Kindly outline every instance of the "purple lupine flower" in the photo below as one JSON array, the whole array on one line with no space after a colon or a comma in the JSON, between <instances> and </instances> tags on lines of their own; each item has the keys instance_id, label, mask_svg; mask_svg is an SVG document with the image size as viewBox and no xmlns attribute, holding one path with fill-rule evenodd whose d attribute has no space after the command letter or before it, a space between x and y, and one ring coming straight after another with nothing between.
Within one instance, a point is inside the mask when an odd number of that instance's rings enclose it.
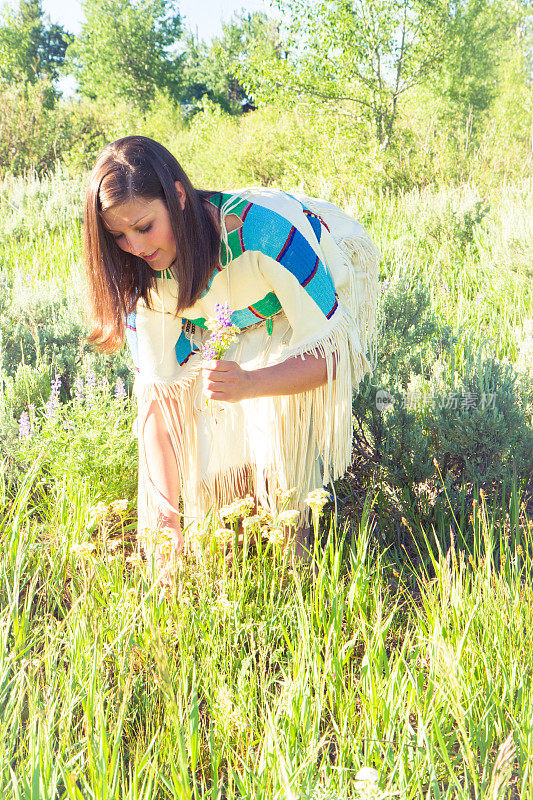
<instances>
[{"instance_id":1,"label":"purple lupine flower","mask_svg":"<svg viewBox=\"0 0 533 800\"><path fill-rule=\"evenodd\" d=\"M52 419L55 417L60 405L59 396L61 385L61 376L57 374L51 384L51 389L50 396L45 406L45 415L47 419Z\"/></svg>"},{"instance_id":2,"label":"purple lupine flower","mask_svg":"<svg viewBox=\"0 0 533 800\"><path fill-rule=\"evenodd\" d=\"M96 376L93 370L89 368L86 374L85 379L85 399L86 405L90 408L92 408L96 389Z\"/></svg>"},{"instance_id":3,"label":"purple lupine flower","mask_svg":"<svg viewBox=\"0 0 533 800\"><path fill-rule=\"evenodd\" d=\"M18 423L19 427L19 438L24 439L30 437L32 432L31 427L31 423L29 414L26 410L21 413Z\"/></svg>"},{"instance_id":4,"label":"purple lupine flower","mask_svg":"<svg viewBox=\"0 0 533 800\"><path fill-rule=\"evenodd\" d=\"M87 371L85 378L85 385L87 390L91 391L95 389L97 381L96 380L96 376L91 367Z\"/></svg>"},{"instance_id":5,"label":"purple lupine flower","mask_svg":"<svg viewBox=\"0 0 533 800\"><path fill-rule=\"evenodd\" d=\"M207 320L207 327L212 333L203 346L202 351L203 357L208 360L220 360L235 339L239 329L232 324L228 303L221 304L217 303L214 309L216 318Z\"/></svg>"},{"instance_id":6,"label":"purple lupine flower","mask_svg":"<svg viewBox=\"0 0 533 800\"><path fill-rule=\"evenodd\" d=\"M109 388L109 381L107 377L103 376L100 380L99 385L99 389L100 389L102 393L107 393L107 392Z\"/></svg>"},{"instance_id":7,"label":"purple lupine flower","mask_svg":"<svg viewBox=\"0 0 533 800\"><path fill-rule=\"evenodd\" d=\"M119 376L116 381L114 393L115 399L120 400L125 399L126 395L125 385L122 379Z\"/></svg>"},{"instance_id":8,"label":"purple lupine flower","mask_svg":"<svg viewBox=\"0 0 533 800\"><path fill-rule=\"evenodd\" d=\"M224 328L232 325L228 302L223 304L217 303L214 308L216 319L219 325Z\"/></svg>"},{"instance_id":9,"label":"purple lupine flower","mask_svg":"<svg viewBox=\"0 0 533 800\"><path fill-rule=\"evenodd\" d=\"M213 335L208 339L203 346L202 350L202 354L205 360L217 360L218 356L216 348L216 344L217 338Z\"/></svg>"},{"instance_id":10,"label":"purple lupine flower","mask_svg":"<svg viewBox=\"0 0 533 800\"><path fill-rule=\"evenodd\" d=\"M80 374L76 378L74 386L74 392L75 398L78 403L82 404L85 396L83 379Z\"/></svg>"}]
</instances>

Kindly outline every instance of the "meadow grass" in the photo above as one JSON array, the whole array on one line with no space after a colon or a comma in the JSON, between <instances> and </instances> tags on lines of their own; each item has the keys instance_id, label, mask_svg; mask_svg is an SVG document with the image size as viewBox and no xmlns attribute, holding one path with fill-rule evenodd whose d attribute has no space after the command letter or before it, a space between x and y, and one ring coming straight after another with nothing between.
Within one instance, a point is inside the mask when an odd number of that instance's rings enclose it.
<instances>
[{"instance_id":1,"label":"meadow grass","mask_svg":"<svg viewBox=\"0 0 533 800\"><path fill-rule=\"evenodd\" d=\"M462 798L533 798L533 735L532 658L529 637L533 616L532 523L516 483L504 500L476 496L471 520L443 515L437 531L411 523L411 549L380 539L371 490L362 512L337 522L326 514L315 541L318 576L313 582L305 572L289 571L281 549L268 541L239 548L231 565L216 540L207 538L201 555L187 559L174 594L164 596L147 578L134 544L135 448L130 426L135 413L130 400L116 400L101 386L88 406L71 401L64 416L38 424L35 435L19 446L19 474L7 458L0 473L0 631L0 792L7 799L145 800L221 798ZM418 191L402 195L349 194L348 205L363 221L383 252L382 277L419 275L431 285L433 304L459 336L458 361L465 345L517 361L524 346L522 332L532 309L531 267L533 192L527 182L481 196L474 186ZM74 318L82 320L79 279L82 178L72 179L60 172L48 179L6 180L0 185L5 223L0 236L1 277L22 317L57 296ZM91 525L91 506L125 496L129 510ZM378 781L365 784L356 777L363 766L377 769ZM87 557L72 547L84 542L95 546Z\"/></svg>"},{"instance_id":2,"label":"meadow grass","mask_svg":"<svg viewBox=\"0 0 533 800\"><path fill-rule=\"evenodd\" d=\"M0 586L2 610L0 780L2 796L17 798L285 798L331 797L471 798L532 797L532 678L529 630L533 622L532 531L517 496L512 496L505 518L482 497L474 507L472 549L440 551L428 536L425 568L398 562L373 542L370 496L357 527L338 529L326 519L315 550L320 572L314 582L303 572L289 570L281 549L264 541L261 556L254 545L241 547L231 565L212 539L200 555L187 561L174 594L165 597L147 581L144 568L134 556L130 520L111 516L91 532L86 526L90 494L86 487L55 482L53 493L42 491L38 461L9 502L4 498ZM377 768L380 782L361 787L356 777L362 765ZM84 541L95 545L92 555L77 556L71 545Z\"/></svg>"}]
</instances>

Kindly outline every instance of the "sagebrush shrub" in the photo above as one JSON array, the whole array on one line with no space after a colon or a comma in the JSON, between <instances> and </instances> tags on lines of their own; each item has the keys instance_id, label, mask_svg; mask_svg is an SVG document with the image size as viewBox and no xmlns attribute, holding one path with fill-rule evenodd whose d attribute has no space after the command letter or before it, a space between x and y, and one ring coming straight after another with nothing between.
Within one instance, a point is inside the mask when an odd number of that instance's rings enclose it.
<instances>
[{"instance_id":1,"label":"sagebrush shrub","mask_svg":"<svg viewBox=\"0 0 533 800\"><path fill-rule=\"evenodd\" d=\"M396 277L388 287L380 305L379 353L373 378L366 377L354 399L353 405L355 424L354 448L357 454L373 461L393 487L410 491L428 479L458 484L464 482L493 484L508 476L528 479L533 471L533 434L532 415L533 379L526 374L519 374L514 366L458 342L450 330L431 309L429 288L421 280ZM456 360L457 349L462 357Z\"/></svg>"}]
</instances>

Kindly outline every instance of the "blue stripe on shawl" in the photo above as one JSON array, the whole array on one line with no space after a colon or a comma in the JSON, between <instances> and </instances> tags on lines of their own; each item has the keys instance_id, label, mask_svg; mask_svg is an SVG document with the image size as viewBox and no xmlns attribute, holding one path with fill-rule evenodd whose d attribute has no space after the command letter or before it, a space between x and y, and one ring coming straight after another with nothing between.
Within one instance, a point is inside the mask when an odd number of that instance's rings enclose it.
<instances>
[{"instance_id":1,"label":"blue stripe on shawl","mask_svg":"<svg viewBox=\"0 0 533 800\"><path fill-rule=\"evenodd\" d=\"M318 242L322 241L321 240L322 232L322 225L320 219L315 215L308 211L304 208L304 213L306 217L314 232Z\"/></svg>"},{"instance_id":2,"label":"blue stripe on shawl","mask_svg":"<svg viewBox=\"0 0 533 800\"><path fill-rule=\"evenodd\" d=\"M241 309L231 312L231 322L237 327L241 329L245 328L260 321L260 320L257 316L253 314L249 307Z\"/></svg>"},{"instance_id":3,"label":"blue stripe on shawl","mask_svg":"<svg viewBox=\"0 0 533 800\"><path fill-rule=\"evenodd\" d=\"M329 272L307 240L291 223L278 213L254 203L246 217L242 230L243 242L246 250L259 251L277 261L293 275L305 289L328 319L336 311L336 294L334 284ZM321 221L310 216L306 216L314 230L314 219L319 226Z\"/></svg>"},{"instance_id":4,"label":"blue stripe on shawl","mask_svg":"<svg viewBox=\"0 0 533 800\"><path fill-rule=\"evenodd\" d=\"M126 318L126 340L130 349L131 354L134 366L136 370L139 370L138 344L137 341L136 318L136 313L134 309Z\"/></svg>"},{"instance_id":5,"label":"blue stripe on shawl","mask_svg":"<svg viewBox=\"0 0 533 800\"><path fill-rule=\"evenodd\" d=\"M186 336L183 329L176 343L175 350L176 358L180 366L183 366L188 360L193 353L200 349L190 341Z\"/></svg>"}]
</instances>

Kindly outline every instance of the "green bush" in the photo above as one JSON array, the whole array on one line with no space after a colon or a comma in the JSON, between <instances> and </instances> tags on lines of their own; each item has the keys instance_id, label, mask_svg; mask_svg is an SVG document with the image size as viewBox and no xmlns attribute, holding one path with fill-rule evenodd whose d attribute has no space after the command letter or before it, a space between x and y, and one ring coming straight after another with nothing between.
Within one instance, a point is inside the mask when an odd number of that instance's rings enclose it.
<instances>
[{"instance_id":1,"label":"green bush","mask_svg":"<svg viewBox=\"0 0 533 800\"><path fill-rule=\"evenodd\" d=\"M52 170L64 150L66 127L65 115L56 108L53 90L50 83L45 80L40 80L33 84L3 85L0 94L0 128L2 132L0 139L0 174L8 173L19 175L32 169L40 175Z\"/></svg>"},{"instance_id":2,"label":"green bush","mask_svg":"<svg viewBox=\"0 0 533 800\"><path fill-rule=\"evenodd\" d=\"M373 462L378 472L391 488L414 498L418 487L426 481L457 488L465 483L491 485L510 477L528 481L533 471L533 377L517 372L514 366L486 354L483 347L474 347L459 343L448 326L444 325L430 306L430 290L420 279L396 276L389 285L380 304L379 353L373 379L366 378L354 399L355 433L355 451L358 456Z\"/></svg>"}]
</instances>

